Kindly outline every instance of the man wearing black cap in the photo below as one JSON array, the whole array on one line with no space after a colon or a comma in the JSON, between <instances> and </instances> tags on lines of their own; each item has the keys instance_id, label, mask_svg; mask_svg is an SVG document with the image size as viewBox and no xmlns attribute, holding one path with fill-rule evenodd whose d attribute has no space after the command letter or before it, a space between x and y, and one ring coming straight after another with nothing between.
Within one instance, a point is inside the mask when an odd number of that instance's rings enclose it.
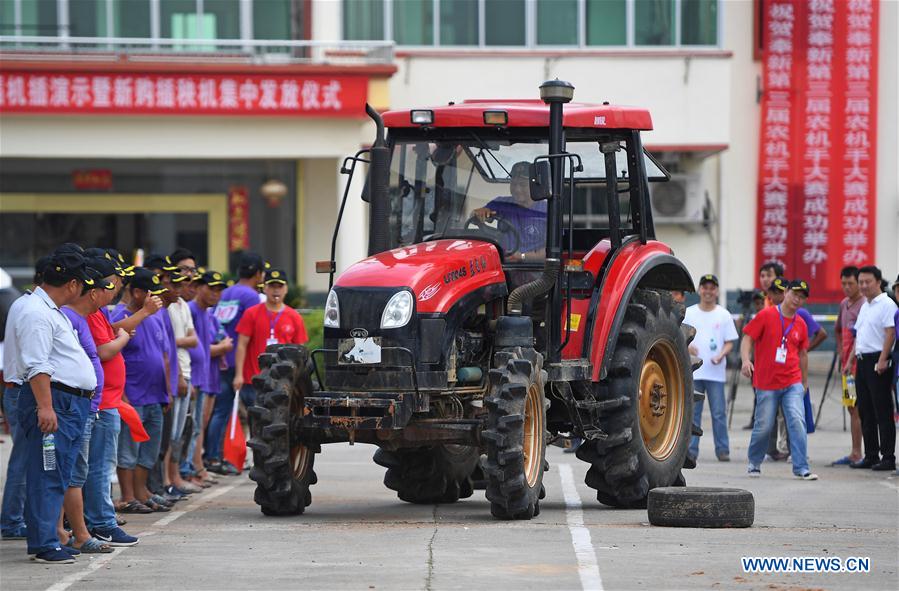
<instances>
[{"instance_id":1,"label":"man wearing black cap","mask_svg":"<svg viewBox=\"0 0 899 591\"><path fill-rule=\"evenodd\" d=\"M234 343L237 339L236 327L247 309L260 303L257 285L263 281L266 264L258 254L248 252L243 254L238 269L239 281L234 285L225 289L215 310L214 315ZM225 357L227 368L221 371L220 389L209 425L207 445L206 450L211 470L222 473L236 474L237 469L221 461L225 428L230 417L235 393L233 386L235 374L235 353L232 349Z\"/></svg>"},{"instance_id":2,"label":"man wearing black cap","mask_svg":"<svg viewBox=\"0 0 899 591\"><path fill-rule=\"evenodd\" d=\"M77 252L66 251L52 255L43 270L42 283L30 296L22 296L10 310L16 321L7 325L6 340L14 341L16 356L6 378L22 385L18 402L18 419L24 434L26 460L26 493L25 516L27 527L28 552L39 562L58 564L73 562L72 554L61 547L56 526L74 461L97 380L89 359L80 345L70 322L59 308L76 301L89 278L86 274L84 258Z\"/></svg>"},{"instance_id":3,"label":"man wearing black cap","mask_svg":"<svg viewBox=\"0 0 899 591\"><path fill-rule=\"evenodd\" d=\"M710 407L716 455L719 461L730 461L724 388L726 380L726 358L738 337L734 322L729 312L718 304L719 286L717 276L710 274L701 276L699 283L700 302L687 308L684 323L696 329L696 335L690 346L691 354L699 356L704 363L694 373L694 390L705 393ZM701 425L703 402L694 403L694 425ZM694 460L698 457L699 437L694 436L690 446L689 453Z\"/></svg>"}]
</instances>

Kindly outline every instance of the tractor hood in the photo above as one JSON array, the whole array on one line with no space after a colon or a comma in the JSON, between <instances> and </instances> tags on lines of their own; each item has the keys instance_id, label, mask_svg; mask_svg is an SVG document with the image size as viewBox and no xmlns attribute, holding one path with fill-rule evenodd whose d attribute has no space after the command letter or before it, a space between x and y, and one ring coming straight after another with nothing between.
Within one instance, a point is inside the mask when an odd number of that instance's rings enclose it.
<instances>
[{"instance_id":1,"label":"tractor hood","mask_svg":"<svg viewBox=\"0 0 899 591\"><path fill-rule=\"evenodd\" d=\"M335 287L346 289L356 287L409 287L416 297L416 309L418 313L437 313L446 312L461 298L477 289L490 285L505 282L498 250L494 245L482 241L466 239L441 239L383 252L363 260L351 266L335 281Z\"/></svg>"}]
</instances>

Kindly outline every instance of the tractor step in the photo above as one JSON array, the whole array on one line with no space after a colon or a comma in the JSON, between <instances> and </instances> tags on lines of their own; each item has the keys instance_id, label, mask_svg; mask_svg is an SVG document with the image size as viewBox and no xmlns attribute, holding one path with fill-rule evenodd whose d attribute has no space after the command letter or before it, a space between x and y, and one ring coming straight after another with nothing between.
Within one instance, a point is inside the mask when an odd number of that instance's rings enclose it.
<instances>
[{"instance_id":1,"label":"tractor step","mask_svg":"<svg viewBox=\"0 0 899 591\"><path fill-rule=\"evenodd\" d=\"M547 373L547 378L549 382L590 381L592 376L592 364L586 359L566 359L556 363L548 363L543 366Z\"/></svg>"}]
</instances>

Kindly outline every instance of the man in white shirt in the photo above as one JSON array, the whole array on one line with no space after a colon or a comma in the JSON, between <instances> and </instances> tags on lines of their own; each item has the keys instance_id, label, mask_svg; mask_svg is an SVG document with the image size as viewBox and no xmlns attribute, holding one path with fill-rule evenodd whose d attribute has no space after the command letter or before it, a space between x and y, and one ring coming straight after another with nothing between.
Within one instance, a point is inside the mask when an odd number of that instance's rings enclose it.
<instances>
[{"instance_id":1,"label":"man in white shirt","mask_svg":"<svg viewBox=\"0 0 899 591\"><path fill-rule=\"evenodd\" d=\"M731 314L723 307L718 305L719 289L718 278L714 275L708 274L702 276L699 283L700 303L687 308L684 323L696 328L696 335L690 346L690 353L701 358L703 363L694 373L694 389L699 392L704 392L708 401L712 418L712 424L716 455L719 461L729 461L729 441L727 429L725 393L724 388L726 380L726 356L731 351L738 336ZM694 404L694 425L701 425L703 401ZM688 453L694 460L698 457L699 437L694 435Z\"/></svg>"},{"instance_id":2,"label":"man in white shirt","mask_svg":"<svg viewBox=\"0 0 899 591\"><path fill-rule=\"evenodd\" d=\"M855 324L855 344L854 353L857 359L856 378L857 405L861 420L864 445L864 458L849 465L853 468L892 471L896 469L895 456L896 427L893 418L893 403L891 393L891 350L896 337L894 318L898 306L881 290L882 273L878 267L866 266L859 269L859 287L866 301L862 305Z\"/></svg>"}]
</instances>

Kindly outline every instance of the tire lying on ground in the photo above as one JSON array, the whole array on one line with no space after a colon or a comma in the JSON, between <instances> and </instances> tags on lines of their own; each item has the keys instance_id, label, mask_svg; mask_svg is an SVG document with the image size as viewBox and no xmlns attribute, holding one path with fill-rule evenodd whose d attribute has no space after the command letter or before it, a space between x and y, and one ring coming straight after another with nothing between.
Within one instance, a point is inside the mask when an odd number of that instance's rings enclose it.
<instances>
[{"instance_id":1,"label":"tire lying on ground","mask_svg":"<svg viewBox=\"0 0 899 591\"><path fill-rule=\"evenodd\" d=\"M662 487L649 491L647 505L649 521L652 525L674 527L717 528L733 528L750 527L754 521L754 498L751 492L741 489L694 487Z\"/></svg>"}]
</instances>

